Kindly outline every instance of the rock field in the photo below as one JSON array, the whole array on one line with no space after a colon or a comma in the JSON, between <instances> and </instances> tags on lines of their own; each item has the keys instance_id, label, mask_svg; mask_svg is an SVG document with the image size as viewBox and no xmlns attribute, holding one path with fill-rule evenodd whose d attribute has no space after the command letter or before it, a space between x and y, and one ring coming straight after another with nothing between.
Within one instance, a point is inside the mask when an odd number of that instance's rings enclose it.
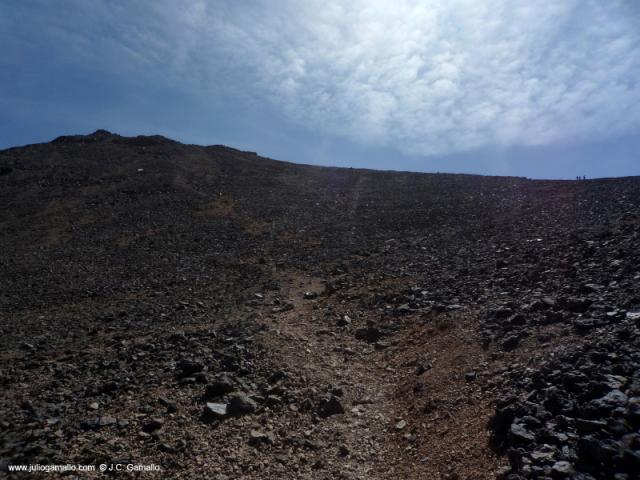
<instances>
[{"instance_id":1,"label":"rock field","mask_svg":"<svg viewBox=\"0 0 640 480\"><path fill-rule=\"evenodd\" d=\"M59 137L51 142L0 151L0 479L16 464L158 464L163 474L119 473L123 477L235 479L520 479L629 480L640 478L640 177L575 181L547 181L508 177L390 172L295 165L220 146L184 145L159 136L124 137L101 130L90 135ZM98 473L61 474L61 478L98 478ZM56 478L56 474L32 474L37 478Z\"/></svg>"}]
</instances>

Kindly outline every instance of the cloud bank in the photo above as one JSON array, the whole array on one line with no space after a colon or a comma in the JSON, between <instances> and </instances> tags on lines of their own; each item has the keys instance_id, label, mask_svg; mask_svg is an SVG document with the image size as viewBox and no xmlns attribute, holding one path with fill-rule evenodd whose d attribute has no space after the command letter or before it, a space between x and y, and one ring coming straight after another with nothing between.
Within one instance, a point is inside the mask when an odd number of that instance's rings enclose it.
<instances>
[{"instance_id":1,"label":"cloud bank","mask_svg":"<svg viewBox=\"0 0 640 480\"><path fill-rule=\"evenodd\" d=\"M65 61L128 76L137 81L163 83L201 96L204 102L214 102L227 95L249 104L265 101L291 121L314 131L340 136L368 146L392 147L410 155L442 155L498 146L541 145L611 138L640 132L640 15L634 2L574 0L555 1L465 0L295 1L291 0L219 1L79 1L56 2L55 12L44 1L35 22L56 48L55 54Z\"/></svg>"}]
</instances>

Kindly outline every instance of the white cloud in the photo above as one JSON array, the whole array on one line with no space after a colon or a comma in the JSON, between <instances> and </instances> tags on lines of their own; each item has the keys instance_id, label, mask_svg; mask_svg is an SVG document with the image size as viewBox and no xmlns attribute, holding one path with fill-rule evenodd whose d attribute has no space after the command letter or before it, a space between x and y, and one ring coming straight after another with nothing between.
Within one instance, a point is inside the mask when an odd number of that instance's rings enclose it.
<instances>
[{"instance_id":1,"label":"white cloud","mask_svg":"<svg viewBox=\"0 0 640 480\"><path fill-rule=\"evenodd\" d=\"M309 128L346 137L368 145L389 146L411 154L440 155L496 145L531 145L611 137L640 131L640 16L633 2L574 0L555 1L467 0L341 0L224 2L219 0L98 2L88 9L86 2L75 1L83 21L73 22L62 16L47 26L62 41L74 45L73 56L115 69L122 68L134 75L142 69L148 75L207 96L242 95L268 100L292 120Z\"/></svg>"}]
</instances>

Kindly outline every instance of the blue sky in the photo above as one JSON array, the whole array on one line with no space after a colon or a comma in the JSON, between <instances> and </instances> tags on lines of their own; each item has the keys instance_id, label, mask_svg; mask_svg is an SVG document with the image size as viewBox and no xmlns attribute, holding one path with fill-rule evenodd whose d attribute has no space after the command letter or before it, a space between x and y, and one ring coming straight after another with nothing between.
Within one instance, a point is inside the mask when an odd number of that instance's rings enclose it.
<instances>
[{"instance_id":1,"label":"blue sky","mask_svg":"<svg viewBox=\"0 0 640 480\"><path fill-rule=\"evenodd\" d=\"M633 1L404 0L338 1L253 0L240 2L216 0L3 0L0 4L0 148L49 140L61 134L88 133L101 127L124 135L161 134L189 143L230 145L279 159L305 163L402 170L454 172L558 178L640 175L640 3Z\"/></svg>"}]
</instances>

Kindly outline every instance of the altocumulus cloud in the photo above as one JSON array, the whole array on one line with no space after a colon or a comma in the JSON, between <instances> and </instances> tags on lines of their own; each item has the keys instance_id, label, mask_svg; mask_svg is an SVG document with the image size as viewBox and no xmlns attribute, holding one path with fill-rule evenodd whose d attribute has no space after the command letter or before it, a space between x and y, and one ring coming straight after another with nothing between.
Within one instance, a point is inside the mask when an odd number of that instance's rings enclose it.
<instances>
[{"instance_id":1,"label":"altocumulus cloud","mask_svg":"<svg viewBox=\"0 0 640 480\"><path fill-rule=\"evenodd\" d=\"M247 102L266 100L293 121L314 130L346 137L366 145L394 147L408 154L441 155L494 146L539 145L607 138L640 132L640 16L634 1L576 1L446 0L420 1L397 0L299 1L288 0L226 1L72 1L56 2L55 12L43 1L40 24L68 62L82 62L147 81L165 82L201 96L205 100L228 94Z\"/></svg>"}]
</instances>

